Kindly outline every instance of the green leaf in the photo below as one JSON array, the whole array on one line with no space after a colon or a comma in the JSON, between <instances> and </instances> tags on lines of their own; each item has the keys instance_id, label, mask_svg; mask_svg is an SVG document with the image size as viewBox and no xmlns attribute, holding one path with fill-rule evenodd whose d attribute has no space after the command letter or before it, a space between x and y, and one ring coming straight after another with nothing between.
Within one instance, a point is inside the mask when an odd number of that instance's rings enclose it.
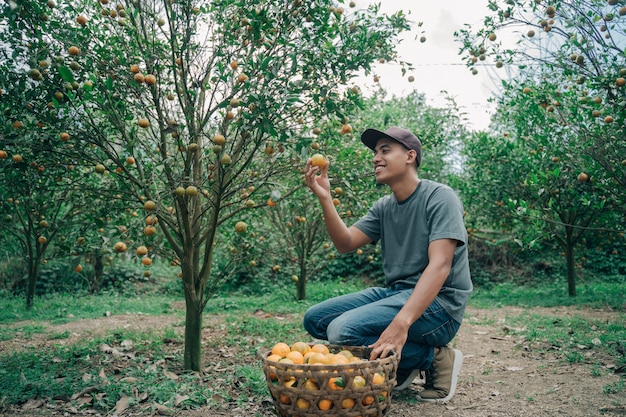
<instances>
[{"instance_id":1,"label":"green leaf","mask_svg":"<svg viewBox=\"0 0 626 417\"><path fill-rule=\"evenodd\" d=\"M75 80L72 71L66 66L62 66L62 65L58 67L59 73L64 81L69 82L74 82Z\"/></svg>"}]
</instances>

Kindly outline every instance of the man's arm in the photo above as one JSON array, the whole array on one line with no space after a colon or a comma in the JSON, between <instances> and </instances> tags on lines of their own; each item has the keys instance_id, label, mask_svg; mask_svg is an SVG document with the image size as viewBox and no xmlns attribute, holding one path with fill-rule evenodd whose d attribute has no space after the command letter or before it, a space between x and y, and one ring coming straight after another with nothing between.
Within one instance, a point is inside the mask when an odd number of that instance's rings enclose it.
<instances>
[{"instance_id":1,"label":"man's arm","mask_svg":"<svg viewBox=\"0 0 626 417\"><path fill-rule=\"evenodd\" d=\"M408 300L379 338L372 346L371 360L381 357L386 357L392 350L400 354L407 339L410 326L420 317L437 296L450 272L455 251L458 241L451 239L440 239L430 243L428 248L429 264L423 272Z\"/></svg>"},{"instance_id":2,"label":"man's arm","mask_svg":"<svg viewBox=\"0 0 626 417\"><path fill-rule=\"evenodd\" d=\"M343 221L339 215L332 201L332 196L330 192L330 183L328 179L328 169L329 163L322 169L320 175L316 175L320 171L319 167L311 165L311 160L309 159L306 164L305 173L306 184L316 195L322 207L324 219L329 235L336 249L341 253L346 253L354 250L372 241L369 237L360 230L354 226L348 227Z\"/></svg>"}]
</instances>

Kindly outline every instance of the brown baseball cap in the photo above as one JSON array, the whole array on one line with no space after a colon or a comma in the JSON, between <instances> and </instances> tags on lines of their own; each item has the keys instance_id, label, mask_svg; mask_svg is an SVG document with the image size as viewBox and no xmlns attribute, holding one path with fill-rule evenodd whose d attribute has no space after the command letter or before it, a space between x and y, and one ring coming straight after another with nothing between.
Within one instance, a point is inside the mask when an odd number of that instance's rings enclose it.
<instances>
[{"instance_id":1,"label":"brown baseball cap","mask_svg":"<svg viewBox=\"0 0 626 417\"><path fill-rule=\"evenodd\" d=\"M361 142L374 151L377 141L383 138L388 138L396 141L405 147L410 150L415 150L416 154L416 162L418 167L420 166L422 157L422 145L420 140L410 131L406 129L398 127L390 127L384 132L374 129L367 129L361 134Z\"/></svg>"}]
</instances>

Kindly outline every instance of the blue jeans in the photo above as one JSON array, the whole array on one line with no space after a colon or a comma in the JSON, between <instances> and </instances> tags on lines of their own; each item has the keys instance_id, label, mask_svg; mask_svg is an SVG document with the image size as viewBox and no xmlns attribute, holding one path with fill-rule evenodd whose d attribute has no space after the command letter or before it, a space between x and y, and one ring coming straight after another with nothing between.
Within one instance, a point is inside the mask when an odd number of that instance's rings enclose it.
<instances>
[{"instance_id":1,"label":"blue jeans","mask_svg":"<svg viewBox=\"0 0 626 417\"><path fill-rule=\"evenodd\" d=\"M332 344L350 346L368 346L375 343L411 295L413 288L384 288L376 287L329 299L311 307L305 312L303 323L306 330L315 338L327 341ZM409 329L408 337L402 351L399 370L411 370L415 369L426 370L431 367L434 356L434 347L446 345L454 338L460 326L435 300Z\"/></svg>"}]
</instances>

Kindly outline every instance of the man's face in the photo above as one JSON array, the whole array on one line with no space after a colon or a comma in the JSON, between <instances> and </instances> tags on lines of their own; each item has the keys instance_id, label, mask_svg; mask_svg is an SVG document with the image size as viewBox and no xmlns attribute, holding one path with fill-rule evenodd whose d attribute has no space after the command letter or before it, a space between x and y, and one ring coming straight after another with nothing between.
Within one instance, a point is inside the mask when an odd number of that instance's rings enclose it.
<instances>
[{"instance_id":1,"label":"man's face","mask_svg":"<svg viewBox=\"0 0 626 417\"><path fill-rule=\"evenodd\" d=\"M376 179L377 183L381 183L388 184L395 179L398 179L406 175L408 169L414 166L414 157L415 151L410 151L399 143L391 139L385 138L381 138L377 143L375 147L373 160ZM413 163L406 163L413 156Z\"/></svg>"}]
</instances>

